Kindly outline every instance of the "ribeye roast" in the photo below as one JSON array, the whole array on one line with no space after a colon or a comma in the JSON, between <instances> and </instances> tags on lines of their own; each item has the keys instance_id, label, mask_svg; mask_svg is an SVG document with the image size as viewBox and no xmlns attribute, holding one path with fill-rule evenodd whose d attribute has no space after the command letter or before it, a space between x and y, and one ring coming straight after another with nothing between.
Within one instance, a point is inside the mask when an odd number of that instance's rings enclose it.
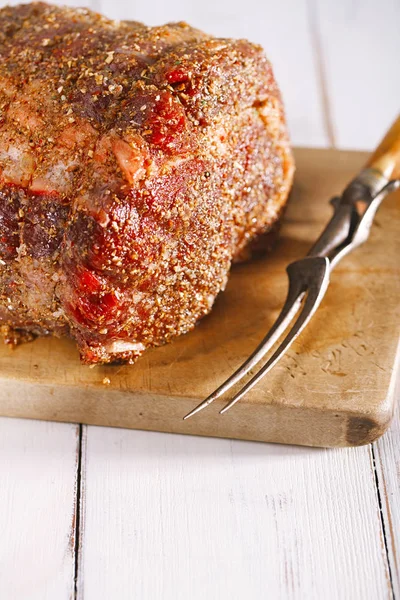
<instances>
[{"instance_id":1,"label":"ribeye roast","mask_svg":"<svg viewBox=\"0 0 400 600\"><path fill-rule=\"evenodd\" d=\"M44 334L71 335L77 342L83 360L88 363L122 361L132 362L148 347L158 345L193 328L198 319L209 312L219 291L225 287L231 262L244 256L258 236L269 231L281 215L292 182L293 166L280 95L271 68L260 47L243 40L216 39L181 22L150 28L136 22L114 22L85 9L58 8L41 2L0 9L0 324L8 342Z\"/></svg>"}]
</instances>

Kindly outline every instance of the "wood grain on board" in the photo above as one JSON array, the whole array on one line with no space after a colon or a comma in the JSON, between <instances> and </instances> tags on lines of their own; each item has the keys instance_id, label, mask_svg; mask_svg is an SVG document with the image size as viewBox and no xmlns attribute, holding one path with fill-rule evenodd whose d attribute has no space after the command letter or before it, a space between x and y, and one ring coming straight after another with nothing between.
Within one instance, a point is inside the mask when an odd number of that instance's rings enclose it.
<instances>
[{"instance_id":1,"label":"wood grain on board","mask_svg":"<svg viewBox=\"0 0 400 600\"><path fill-rule=\"evenodd\" d=\"M333 273L331 286L314 320L288 353L266 378L226 415L219 416L217 410L223 406L224 400L217 400L213 406L185 422L181 418L231 373L248 355L267 331L280 311L287 289L286 264L304 255L332 213L327 199L340 190L365 162L365 154L302 149L296 152L297 168L296 183L279 244L270 256L234 268L226 291L218 299L212 313L199 324L194 331L164 347L150 351L133 366L97 367L93 369L80 365L74 345L70 340L40 339L12 350L0 347L0 414L5 415L174 432L321 446L350 446L368 443L378 437L388 427L393 411L393 375L400 330L400 276L398 231L400 220L398 193L387 199L379 212L368 243L344 260ZM111 380L109 386L103 383L104 378Z\"/></svg>"}]
</instances>

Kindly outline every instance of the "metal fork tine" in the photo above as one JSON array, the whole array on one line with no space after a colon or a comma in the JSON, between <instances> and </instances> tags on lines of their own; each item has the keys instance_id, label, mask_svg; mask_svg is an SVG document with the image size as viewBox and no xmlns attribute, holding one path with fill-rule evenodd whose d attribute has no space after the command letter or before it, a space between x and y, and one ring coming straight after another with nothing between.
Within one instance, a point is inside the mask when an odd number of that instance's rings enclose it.
<instances>
[{"instance_id":1,"label":"metal fork tine","mask_svg":"<svg viewBox=\"0 0 400 600\"><path fill-rule=\"evenodd\" d=\"M289 277L289 287L287 297L280 314L268 333L247 360L218 388L205 400L196 407L185 416L184 421L208 406L215 400L231 388L249 372L267 353L288 327L299 310L306 291L310 289L310 285L309 276L311 272L317 273L316 282L318 286L326 275L328 271L328 260L320 257L309 257L291 264L287 270ZM304 308L301 314L304 314Z\"/></svg>"},{"instance_id":2,"label":"metal fork tine","mask_svg":"<svg viewBox=\"0 0 400 600\"><path fill-rule=\"evenodd\" d=\"M327 270L323 278L320 280L319 285L314 285L310 286L307 292L307 296L301 312L288 334L273 355L254 377L242 388L220 412L220 414L224 414L232 407L251 389L271 370L290 347L306 326L317 309L323 298L329 283L329 271Z\"/></svg>"},{"instance_id":3,"label":"metal fork tine","mask_svg":"<svg viewBox=\"0 0 400 600\"><path fill-rule=\"evenodd\" d=\"M241 379L262 359L284 332L300 308L302 299L304 295L300 290L300 295L294 296L294 291L289 289L288 295L284 306L280 314L269 332L263 339L259 345L244 363L218 388L200 404L185 416L184 421L208 406L237 383Z\"/></svg>"},{"instance_id":4,"label":"metal fork tine","mask_svg":"<svg viewBox=\"0 0 400 600\"><path fill-rule=\"evenodd\" d=\"M231 388L241 379L266 355L276 342L280 338L291 322L298 311L305 293L305 286L304 282L301 278L295 277L291 270L291 265L287 270L289 278L289 287L286 300L281 312L270 330L247 360L218 388L201 403L186 415L184 421L207 407L219 397Z\"/></svg>"}]
</instances>

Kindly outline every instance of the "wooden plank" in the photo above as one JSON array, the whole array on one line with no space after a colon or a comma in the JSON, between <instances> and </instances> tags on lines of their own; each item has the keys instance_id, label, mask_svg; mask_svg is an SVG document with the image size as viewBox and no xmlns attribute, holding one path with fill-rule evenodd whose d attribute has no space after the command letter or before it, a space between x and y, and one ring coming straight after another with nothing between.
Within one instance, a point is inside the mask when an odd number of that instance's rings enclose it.
<instances>
[{"instance_id":1,"label":"wooden plank","mask_svg":"<svg viewBox=\"0 0 400 600\"><path fill-rule=\"evenodd\" d=\"M1 418L0 426L0 597L9 600L15 599L44 600L69 600L73 597L75 558L75 495L78 459L78 426L72 425L18 420Z\"/></svg>"},{"instance_id":2,"label":"wooden plank","mask_svg":"<svg viewBox=\"0 0 400 600\"><path fill-rule=\"evenodd\" d=\"M367 244L346 258L333 273L331 286L317 314L281 362L232 411L220 418L217 413L227 401L219 398L212 407L186 422L181 418L221 383L245 360L278 315L287 291L286 265L305 254L332 213L328 199L344 186L365 161L365 154L317 150L296 152L298 166L294 194L288 210L279 246L270 256L233 269L227 289L219 298L211 314L190 333L171 344L146 353L134 366L107 366L90 369L80 364L74 344L69 340L41 339L13 350L0 346L0 414L174 432L321 446L361 445L377 438L388 426L393 410L393 397L387 395L399 337L396 325L400 330L400 267L398 259L400 253L398 195L394 194L384 202Z\"/></svg>"},{"instance_id":3,"label":"wooden plank","mask_svg":"<svg viewBox=\"0 0 400 600\"><path fill-rule=\"evenodd\" d=\"M399 112L400 80L397 75L400 52L400 37L398 33L398 25L400 21L400 3L396 0L381 0L378 7L374 0L346 2L325 2L321 0L309 0L312 18L316 23L316 31L321 52L320 60L323 64L331 115L333 120L333 129L337 147L373 149Z\"/></svg>"},{"instance_id":4,"label":"wooden plank","mask_svg":"<svg viewBox=\"0 0 400 600\"><path fill-rule=\"evenodd\" d=\"M315 47L320 50L319 61L321 68L322 95L327 99L325 108L328 126L334 143L342 147L361 147L371 149L376 146L383 133L399 112L400 81L396 75L400 50L400 41L397 30L400 19L400 4L392 0L383 0L376 11L376 3L372 1L347 3L343 2L330 3L310 0L310 15ZM400 419L398 409L389 432L384 437L373 445L379 497L394 596L400 595ZM400 398L400 384L393 392L395 402ZM400 364L397 368L397 381L400 381Z\"/></svg>"},{"instance_id":5,"label":"wooden plank","mask_svg":"<svg viewBox=\"0 0 400 600\"><path fill-rule=\"evenodd\" d=\"M79 426L75 425L0 418L0 530L1 534L0 555L0 597L8 600L29 598L29 600L70 600L74 597L75 575L75 545L77 506L77 489L79 458ZM89 6L90 0L55 0L56 4L75 6ZM10 4L18 4L20 0L0 1L0 7Z\"/></svg>"},{"instance_id":6,"label":"wooden plank","mask_svg":"<svg viewBox=\"0 0 400 600\"><path fill-rule=\"evenodd\" d=\"M88 435L85 524L80 591L78 598L89 600L145 598L166 600L216 598L304 598L308 600L358 598L373 600L391 597L385 552L381 532L370 452L368 448L328 451L182 436L90 427Z\"/></svg>"},{"instance_id":7,"label":"wooden plank","mask_svg":"<svg viewBox=\"0 0 400 600\"><path fill-rule=\"evenodd\" d=\"M293 143L297 145L324 146L328 141L324 130L321 106L315 73L315 67L308 30L306 0L288 0L284 2L265 2L261 3L257 0L247 0L245 8L242 3L229 0L211 1L194 3L183 0L154 0L150 3L144 2L136 2L130 3L125 0L99 0L98 9L113 18L138 20L150 25L159 25L167 22L184 20L196 27L219 37L247 38L263 46L272 63L284 97Z\"/></svg>"}]
</instances>

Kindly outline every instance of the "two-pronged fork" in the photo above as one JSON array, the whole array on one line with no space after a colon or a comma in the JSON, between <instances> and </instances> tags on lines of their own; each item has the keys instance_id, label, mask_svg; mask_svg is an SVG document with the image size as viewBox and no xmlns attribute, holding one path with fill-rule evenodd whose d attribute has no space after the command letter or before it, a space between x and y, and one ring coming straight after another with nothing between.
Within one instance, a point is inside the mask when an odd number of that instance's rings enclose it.
<instances>
[{"instance_id":1,"label":"two-pronged fork","mask_svg":"<svg viewBox=\"0 0 400 600\"><path fill-rule=\"evenodd\" d=\"M265 356L288 328L288 333L277 349L264 366L241 389L219 413L224 414L264 377L281 358L308 323L320 304L328 287L331 271L344 256L367 240L376 211L384 198L392 191L400 186L400 116L399 116L361 173L351 181L340 197L333 198L331 202L334 208L334 213L326 228L305 257L290 264L287 268L289 287L286 301L278 318L260 344L240 368L204 401L183 418L187 419L208 406L216 399L229 390L237 383ZM298 313L298 317L290 329L290 325Z\"/></svg>"}]
</instances>

